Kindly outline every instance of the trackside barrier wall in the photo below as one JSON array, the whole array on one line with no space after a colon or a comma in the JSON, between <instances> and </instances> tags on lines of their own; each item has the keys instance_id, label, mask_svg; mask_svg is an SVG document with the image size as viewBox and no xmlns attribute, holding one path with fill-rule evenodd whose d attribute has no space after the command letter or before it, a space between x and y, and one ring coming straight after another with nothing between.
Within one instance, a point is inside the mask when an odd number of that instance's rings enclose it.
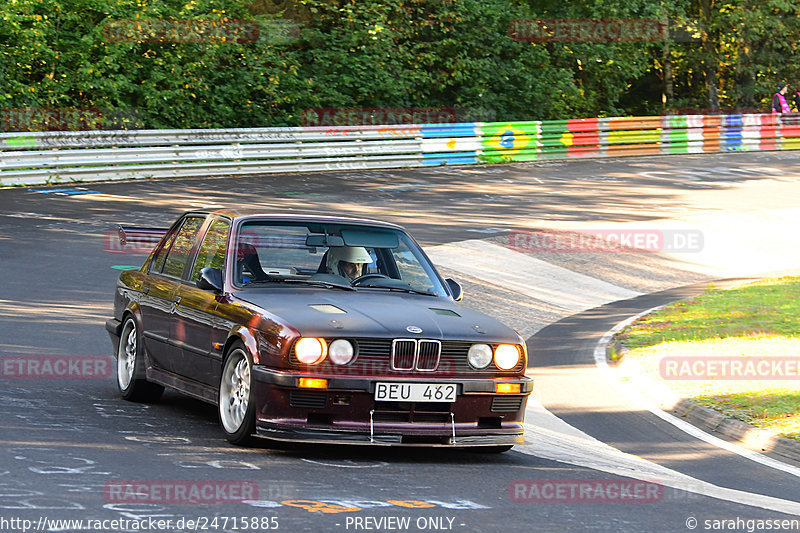
<instances>
[{"instance_id":1,"label":"trackside barrier wall","mask_svg":"<svg viewBox=\"0 0 800 533\"><path fill-rule=\"evenodd\" d=\"M271 128L196 130L107 130L56 132L0 132L0 185L23 185L123 179L227 175L456 165L594 157L800 149L800 114L741 114L737 115L678 115L653 117L600 118L541 121L409 125Z\"/></svg>"}]
</instances>

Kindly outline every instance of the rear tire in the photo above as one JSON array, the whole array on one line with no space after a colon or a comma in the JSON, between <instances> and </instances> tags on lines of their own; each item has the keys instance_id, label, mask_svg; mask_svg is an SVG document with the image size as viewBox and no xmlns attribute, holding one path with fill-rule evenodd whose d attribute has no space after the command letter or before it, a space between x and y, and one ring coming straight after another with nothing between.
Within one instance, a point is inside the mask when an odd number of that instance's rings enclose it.
<instances>
[{"instance_id":1,"label":"rear tire","mask_svg":"<svg viewBox=\"0 0 800 533\"><path fill-rule=\"evenodd\" d=\"M164 390L163 386L149 382L145 379L136 377L143 375L145 371L144 349L136 322L130 315L123 324L117 354L117 384L124 400L139 402L155 402L160 398Z\"/></svg>"},{"instance_id":2,"label":"rear tire","mask_svg":"<svg viewBox=\"0 0 800 533\"><path fill-rule=\"evenodd\" d=\"M220 425L227 440L231 443L237 445L249 445L254 441L253 434L255 430L255 406L251 379L253 363L251 356L244 346L237 342L231 348L224 361L219 390L219 405L218 409Z\"/></svg>"}]
</instances>

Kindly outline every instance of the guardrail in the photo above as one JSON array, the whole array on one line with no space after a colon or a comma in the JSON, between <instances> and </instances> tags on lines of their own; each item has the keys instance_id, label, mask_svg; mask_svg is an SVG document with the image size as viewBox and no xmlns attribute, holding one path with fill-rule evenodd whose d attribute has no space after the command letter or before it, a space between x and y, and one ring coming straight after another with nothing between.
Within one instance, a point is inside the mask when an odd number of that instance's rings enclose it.
<instances>
[{"instance_id":1,"label":"guardrail","mask_svg":"<svg viewBox=\"0 0 800 533\"><path fill-rule=\"evenodd\" d=\"M565 158L700 153L734 151L800 149L800 114L747 114L743 115L681 115L654 117L604 118L543 121L410 125L196 130L108 130L60 132L0 132L0 185L26 185L124 179L204 176L411 167L548 160Z\"/></svg>"}]
</instances>

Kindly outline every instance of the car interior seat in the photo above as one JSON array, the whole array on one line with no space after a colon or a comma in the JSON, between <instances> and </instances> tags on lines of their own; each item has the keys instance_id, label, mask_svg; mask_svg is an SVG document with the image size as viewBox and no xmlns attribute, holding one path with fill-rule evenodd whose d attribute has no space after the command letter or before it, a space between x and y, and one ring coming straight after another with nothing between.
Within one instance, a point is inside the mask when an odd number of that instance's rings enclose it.
<instances>
[{"instance_id":1,"label":"car interior seat","mask_svg":"<svg viewBox=\"0 0 800 533\"><path fill-rule=\"evenodd\" d=\"M237 253L237 267L236 271L238 279L243 280L248 277L252 277L252 280L259 281L267 280L270 278L263 270L261 266L257 250L251 243L240 243ZM249 272L250 276L247 275Z\"/></svg>"}]
</instances>

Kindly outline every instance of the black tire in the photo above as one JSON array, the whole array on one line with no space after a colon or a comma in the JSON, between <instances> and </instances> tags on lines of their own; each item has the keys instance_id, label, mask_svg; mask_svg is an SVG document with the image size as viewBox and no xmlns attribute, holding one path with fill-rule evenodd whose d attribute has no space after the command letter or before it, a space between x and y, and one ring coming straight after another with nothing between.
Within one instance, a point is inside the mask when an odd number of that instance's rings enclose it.
<instances>
[{"instance_id":1,"label":"black tire","mask_svg":"<svg viewBox=\"0 0 800 533\"><path fill-rule=\"evenodd\" d=\"M255 404L252 386L252 375L253 361L248 351L241 343L237 342L231 346L225 358L222 370L218 394L218 411L220 426L227 440L232 444L244 446L252 444L254 440L253 434L255 430Z\"/></svg>"},{"instance_id":2,"label":"black tire","mask_svg":"<svg viewBox=\"0 0 800 533\"><path fill-rule=\"evenodd\" d=\"M138 327L133 317L128 316L123 324L116 356L117 360L117 385L124 400L139 402L155 402L160 398L164 390L163 386L149 382L142 377L145 373L145 360L144 347Z\"/></svg>"}]
</instances>

